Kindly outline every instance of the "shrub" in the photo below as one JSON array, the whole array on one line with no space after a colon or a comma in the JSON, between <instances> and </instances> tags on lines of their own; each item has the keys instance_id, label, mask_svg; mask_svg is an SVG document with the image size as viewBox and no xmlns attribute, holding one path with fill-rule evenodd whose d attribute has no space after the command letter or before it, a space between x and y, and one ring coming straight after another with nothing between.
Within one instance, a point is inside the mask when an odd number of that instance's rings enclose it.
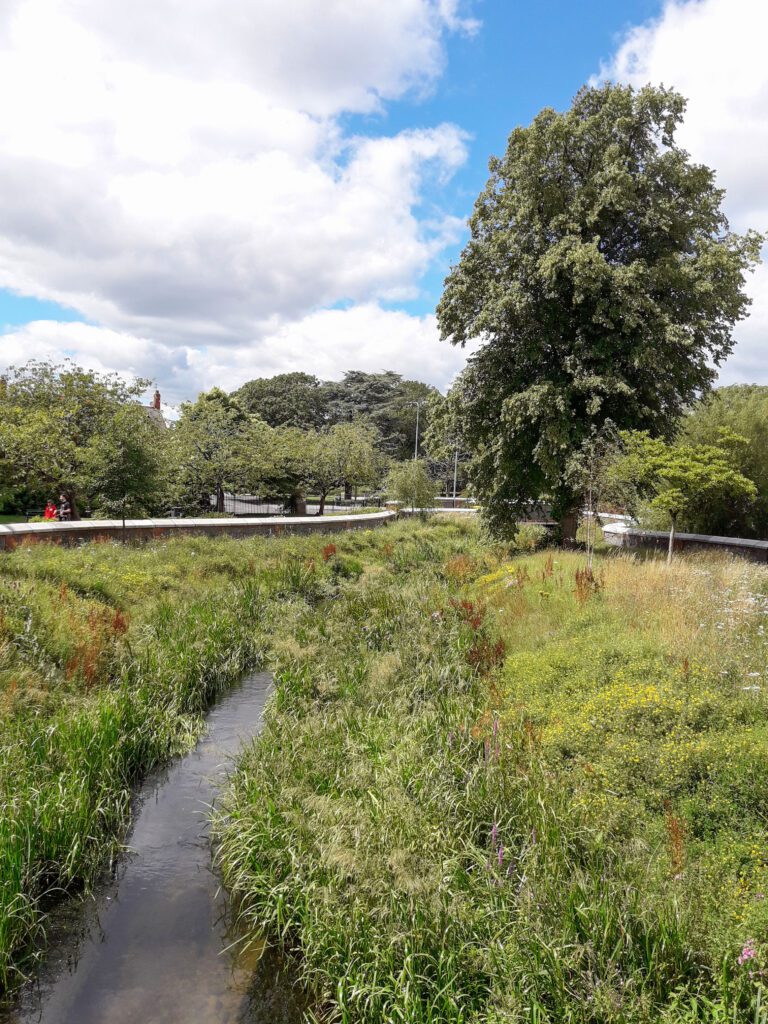
<instances>
[{"instance_id":1,"label":"shrub","mask_svg":"<svg viewBox=\"0 0 768 1024\"><path fill-rule=\"evenodd\" d=\"M436 482L431 477L422 459L396 464L391 470L386 482L386 492L389 498L394 500L403 506L420 509L431 508L434 504L438 489Z\"/></svg>"},{"instance_id":2,"label":"shrub","mask_svg":"<svg viewBox=\"0 0 768 1024\"><path fill-rule=\"evenodd\" d=\"M515 550L522 553L531 553L543 547L547 542L549 535L548 530L543 525L532 523L524 523L517 526L513 544Z\"/></svg>"}]
</instances>

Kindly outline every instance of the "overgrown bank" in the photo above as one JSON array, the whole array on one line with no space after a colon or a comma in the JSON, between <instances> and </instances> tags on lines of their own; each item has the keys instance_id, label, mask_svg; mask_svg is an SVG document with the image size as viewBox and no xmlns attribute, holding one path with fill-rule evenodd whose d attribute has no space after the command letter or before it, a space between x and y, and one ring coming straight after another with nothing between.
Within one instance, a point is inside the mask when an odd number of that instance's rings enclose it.
<instances>
[{"instance_id":1,"label":"overgrown bank","mask_svg":"<svg viewBox=\"0 0 768 1024\"><path fill-rule=\"evenodd\" d=\"M291 602L272 650L280 685L264 732L238 767L227 813L218 823L220 856L228 882L243 898L244 913L300 954L304 971L328 1020L379 1022L657 1022L761 1020L768 931L765 801L768 783L765 627L768 580L764 571L735 562L680 563L672 568L617 557L586 573L582 557L545 554L514 561L480 541L471 524L455 523L384 536L378 551L366 552L365 576L324 603Z\"/></svg>"},{"instance_id":2,"label":"overgrown bank","mask_svg":"<svg viewBox=\"0 0 768 1024\"><path fill-rule=\"evenodd\" d=\"M201 729L202 714L214 695L250 668L260 665L284 601L316 599L334 592L341 577L359 572L357 562L329 554L328 538L243 541L189 539L137 548L100 543L69 550L42 546L21 548L0 558L0 986L0 991L13 986L29 966L29 954L43 942L41 909L47 895L91 883L117 849L129 815L133 785L153 766L187 747Z\"/></svg>"},{"instance_id":3,"label":"overgrown bank","mask_svg":"<svg viewBox=\"0 0 768 1024\"><path fill-rule=\"evenodd\" d=\"M768 933L766 827L768 705L765 695L766 572L737 562L645 564L621 557L602 561L591 577L579 556L544 553L520 560L482 540L473 522L405 522L387 529L333 537L243 541L186 540L136 549L96 544L76 550L27 548L0 559L0 653L2 822L0 826L0 949L4 985L17 979L22 951L40 939L40 895L58 887L88 883L114 850L129 811L131 786L150 766L192 741L208 698L250 666L275 667L279 683L266 730L236 771L227 815L218 822L221 862L253 923L300 952L303 969L329 1019L346 1021L617 1022L759 1020Z\"/></svg>"}]
</instances>

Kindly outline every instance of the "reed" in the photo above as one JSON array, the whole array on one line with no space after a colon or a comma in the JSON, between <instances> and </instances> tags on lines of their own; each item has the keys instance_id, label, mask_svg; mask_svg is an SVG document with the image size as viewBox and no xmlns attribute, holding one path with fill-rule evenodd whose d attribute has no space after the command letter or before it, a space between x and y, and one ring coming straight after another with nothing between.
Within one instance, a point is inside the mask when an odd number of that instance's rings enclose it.
<instances>
[{"instance_id":1,"label":"reed","mask_svg":"<svg viewBox=\"0 0 768 1024\"><path fill-rule=\"evenodd\" d=\"M589 571L582 556L551 551L516 560L469 530L460 535L429 526L391 536L360 580L313 604L293 603L286 609L269 656L279 685L264 730L236 767L229 799L215 823L219 861L249 923L297 954L306 981L316 993L318 1020L350 1022L642 1024L688 1022L765 1021L763 982L768 961L766 826L768 707L764 686L768 581L765 571L733 561L681 561L672 567L620 557L598 559Z\"/></svg>"}]
</instances>

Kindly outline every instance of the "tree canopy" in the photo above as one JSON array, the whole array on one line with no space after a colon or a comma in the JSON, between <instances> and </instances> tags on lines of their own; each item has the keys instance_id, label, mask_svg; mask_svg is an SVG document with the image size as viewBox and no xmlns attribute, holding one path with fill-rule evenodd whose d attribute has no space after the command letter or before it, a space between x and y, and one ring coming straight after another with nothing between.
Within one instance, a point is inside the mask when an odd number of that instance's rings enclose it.
<instances>
[{"instance_id":1,"label":"tree canopy","mask_svg":"<svg viewBox=\"0 0 768 1024\"><path fill-rule=\"evenodd\" d=\"M710 532L724 534L732 530L740 536L768 538L768 386L744 384L717 388L708 399L696 405L681 421L679 439L682 443L701 445L718 443L722 430L727 429L745 438L749 442L737 452L737 468L756 484L757 496L748 516L738 516L736 509L712 509L707 527Z\"/></svg>"},{"instance_id":2,"label":"tree canopy","mask_svg":"<svg viewBox=\"0 0 768 1024\"><path fill-rule=\"evenodd\" d=\"M103 436L118 411L137 397L147 387L148 381L138 380L128 383L115 374L101 374L83 369L68 361L61 364L32 361L21 367L11 367L0 379L0 472L6 486L20 486L47 493L50 498L64 492L72 506L73 516L77 518L79 502L89 494L89 460L92 446Z\"/></svg>"},{"instance_id":3,"label":"tree canopy","mask_svg":"<svg viewBox=\"0 0 768 1024\"><path fill-rule=\"evenodd\" d=\"M118 516L124 520L130 516L143 516L155 509L164 496L164 480L166 436L139 405L131 403L119 407L90 442L84 456L84 471L94 511L107 516Z\"/></svg>"},{"instance_id":4,"label":"tree canopy","mask_svg":"<svg viewBox=\"0 0 768 1024\"><path fill-rule=\"evenodd\" d=\"M418 459L412 459L392 466L385 483L385 488L388 496L403 506L421 510L433 507L438 490L438 486L436 482L431 476L424 460Z\"/></svg>"},{"instance_id":5,"label":"tree canopy","mask_svg":"<svg viewBox=\"0 0 768 1024\"><path fill-rule=\"evenodd\" d=\"M668 517L670 528L669 558L673 550L675 532L681 520L696 521L708 517L711 508L746 509L755 498L756 490L754 483L737 470L739 451L747 443L746 439L724 430L717 445L670 445L643 432L628 432L623 435L624 451L616 465L616 477L633 483L639 494L650 499L651 508Z\"/></svg>"},{"instance_id":6,"label":"tree canopy","mask_svg":"<svg viewBox=\"0 0 768 1024\"><path fill-rule=\"evenodd\" d=\"M664 436L671 435L684 408L712 386L719 366L733 348L732 326L746 314L745 275L758 258L760 236L752 231L740 237L729 230L713 170L693 162L674 140L686 106L682 97L670 89L609 85L581 90L566 113L545 109L529 125L513 130L504 157L490 160L490 177L473 210L470 241L447 278L437 314L442 337L459 346L475 338L483 342L457 384L465 444L474 451L472 479L493 527L509 528L526 502L547 494L562 517L580 500L569 462L585 441L611 423L621 429L640 429Z\"/></svg>"},{"instance_id":7,"label":"tree canopy","mask_svg":"<svg viewBox=\"0 0 768 1024\"><path fill-rule=\"evenodd\" d=\"M270 378L259 378L249 381L236 391L233 396L245 411L257 416L271 427L292 426L308 429L322 426L326 419L327 398L325 392L325 385L315 376L300 371L275 375Z\"/></svg>"},{"instance_id":8,"label":"tree canopy","mask_svg":"<svg viewBox=\"0 0 768 1024\"><path fill-rule=\"evenodd\" d=\"M340 381L321 381L315 376L298 372L255 379L243 385L233 396L243 409L259 417L272 426L291 426L309 430L366 419L376 431L376 444L380 451L391 458L404 459L413 456L416 437L417 401L419 405L419 431L421 437L427 425L427 398L437 390L419 381L403 379L401 375L391 371L377 373L349 370Z\"/></svg>"}]
</instances>

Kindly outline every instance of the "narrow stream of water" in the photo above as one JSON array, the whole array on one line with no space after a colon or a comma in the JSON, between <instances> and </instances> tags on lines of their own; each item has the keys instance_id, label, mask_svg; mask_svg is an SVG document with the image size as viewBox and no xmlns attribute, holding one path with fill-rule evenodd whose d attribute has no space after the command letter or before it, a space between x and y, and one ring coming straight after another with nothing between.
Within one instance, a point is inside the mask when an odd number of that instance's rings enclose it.
<instances>
[{"instance_id":1,"label":"narrow stream of water","mask_svg":"<svg viewBox=\"0 0 768 1024\"><path fill-rule=\"evenodd\" d=\"M0 1015L1 1024L195 1024L291 1024L301 1019L302 997L284 966L274 957L259 958L257 949L242 951L219 880L211 864L208 815L240 743L258 733L271 683L270 675L259 672L231 689L212 709L207 719L208 731L191 753L148 779L140 791L126 855L121 860L113 880L101 887L94 900L69 899L55 910L49 923L50 946L35 982L22 991L18 1004Z\"/></svg>"}]
</instances>

